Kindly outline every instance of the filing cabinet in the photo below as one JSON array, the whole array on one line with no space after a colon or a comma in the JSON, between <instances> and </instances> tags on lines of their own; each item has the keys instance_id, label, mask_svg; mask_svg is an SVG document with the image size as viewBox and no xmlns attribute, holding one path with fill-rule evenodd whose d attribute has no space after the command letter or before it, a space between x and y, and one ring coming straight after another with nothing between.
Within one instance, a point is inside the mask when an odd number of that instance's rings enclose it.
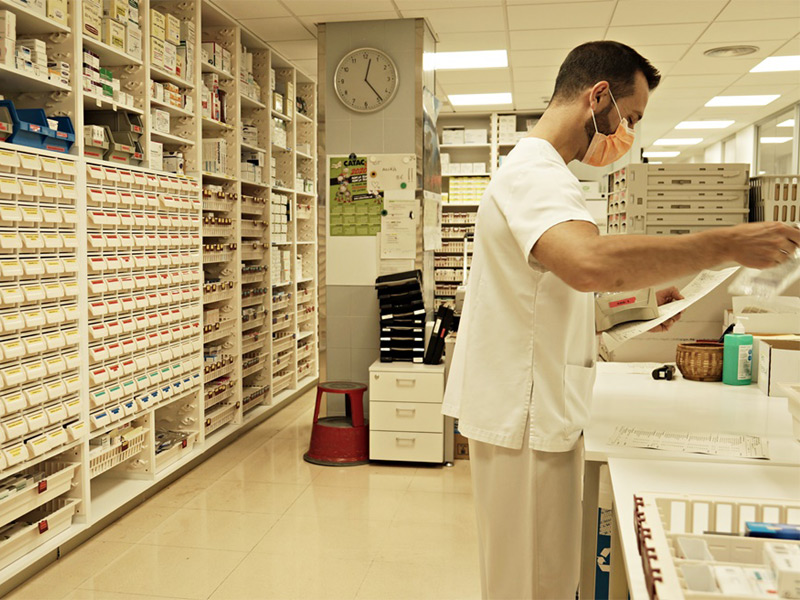
<instances>
[{"instance_id":1,"label":"filing cabinet","mask_svg":"<svg viewBox=\"0 0 800 600\"><path fill-rule=\"evenodd\" d=\"M444 449L445 439L445 418L441 412L445 380L445 365L432 365L405 363L383 363L377 360L369 369L369 393L370 459L398 461L443 463L445 459Z\"/></svg>"}]
</instances>

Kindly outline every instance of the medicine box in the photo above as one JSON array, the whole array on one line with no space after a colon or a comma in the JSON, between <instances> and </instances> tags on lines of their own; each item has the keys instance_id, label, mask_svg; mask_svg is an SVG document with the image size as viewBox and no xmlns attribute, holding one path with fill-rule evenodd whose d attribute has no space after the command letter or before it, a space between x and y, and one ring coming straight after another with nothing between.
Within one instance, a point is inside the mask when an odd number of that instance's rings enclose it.
<instances>
[{"instance_id":1,"label":"medicine box","mask_svg":"<svg viewBox=\"0 0 800 600\"><path fill-rule=\"evenodd\" d=\"M164 43L164 70L172 74L176 74L177 56L177 47L168 41Z\"/></svg>"},{"instance_id":2,"label":"medicine box","mask_svg":"<svg viewBox=\"0 0 800 600\"><path fill-rule=\"evenodd\" d=\"M776 340L762 339L759 345L758 370L758 387L769 396L786 396L780 384L789 384L797 382L800 374L800 340Z\"/></svg>"},{"instance_id":3,"label":"medicine box","mask_svg":"<svg viewBox=\"0 0 800 600\"><path fill-rule=\"evenodd\" d=\"M159 142L151 141L150 144L150 168L156 170L163 170L163 144Z\"/></svg>"},{"instance_id":4,"label":"medicine box","mask_svg":"<svg viewBox=\"0 0 800 600\"><path fill-rule=\"evenodd\" d=\"M16 14L7 10L0 10L0 39L9 40L13 42L16 38Z\"/></svg>"},{"instance_id":5,"label":"medicine box","mask_svg":"<svg viewBox=\"0 0 800 600\"><path fill-rule=\"evenodd\" d=\"M138 0L128 0L128 16L129 22L140 26L139 5Z\"/></svg>"},{"instance_id":6,"label":"medicine box","mask_svg":"<svg viewBox=\"0 0 800 600\"><path fill-rule=\"evenodd\" d=\"M125 25L117 20L107 17L103 20L103 41L108 45L125 53L126 32Z\"/></svg>"},{"instance_id":7,"label":"medicine box","mask_svg":"<svg viewBox=\"0 0 800 600\"><path fill-rule=\"evenodd\" d=\"M101 40L102 15L101 4L95 0L85 0L82 4L83 16L83 32L84 34L97 40Z\"/></svg>"},{"instance_id":8,"label":"medicine box","mask_svg":"<svg viewBox=\"0 0 800 600\"><path fill-rule=\"evenodd\" d=\"M67 14L68 16L68 11L67 0L47 0L47 15L50 19L54 20L63 25L67 25L68 21Z\"/></svg>"},{"instance_id":9,"label":"medicine box","mask_svg":"<svg viewBox=\"0 0 800 600\"><path fill-rule=\"evenodd\" d=\"M162 13L154 9L151 9L150 14L151 31L150 33L152 37L163 42L166 38L166 16Z\"/></svg>"},{"instance_id":10,"label":"medicine box","mask_svg":"<svg viewBox=\"0 0 800 600\"><path fill-rule=\"evenodd\" d=\"M129 17L128 0L103 0L103 16L117 21L123 25L127 24Z\"/></svg>"},{"instance_id":11,"label":"medicine box","mask_svg":"<svg viewBox=\"0 0 800 600\"><path fill-rule=\"evenodd\" d=\"M171 43L176 46L180 44L181 38L181 21L173 15L167 13L166 17L165 28L165 41Z\"/></svg>"},{"instance_id":12,"label":"medicine box","mask_svg":"<svg viewBox=\"0 0 800 600\"><path fill-rule=\"evenodd\" d=\"M462 127L447 127L443 128L442 137L442 144L447 145L460 145L465 143L465 129Z\"/></svg>"},{"instance_id":13,"label":"medicine box","mask_svg":"<svg viewBox=\"0 0 800 600\"><path fill-rule=\"evenodd\" d=\"M165 43L163 40L156 37L151 37L151 65L164 69L164 63Z\"/></svg>"},{"instance_id":14,"label":"medicine box","mask_svg":"<svg viewBox=\"0 0 800 600\"><path fill-rule=\"evenodd\" d=\"M126 30L126 50L129 55L139 60L142 58L142 34L140 26L132 22L128 22Z\"/></svg>"},{"instance_id":15,"label":"medicine box","mask_svg":"<svg viewBox=\"0 0 800 600\"><path fill-rule=\"evenodd\" d=\"M464 144L484 144L488 143L488 131L485 129L464 129Z\"/></svg>"}]
</instances>

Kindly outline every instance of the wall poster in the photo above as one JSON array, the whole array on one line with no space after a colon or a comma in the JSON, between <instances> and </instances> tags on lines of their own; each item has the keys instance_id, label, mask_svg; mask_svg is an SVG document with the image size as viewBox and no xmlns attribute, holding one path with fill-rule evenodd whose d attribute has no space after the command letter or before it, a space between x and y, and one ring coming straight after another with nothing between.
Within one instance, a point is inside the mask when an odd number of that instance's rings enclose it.
<instances>
[{"instance_id":1,"label":"wall poster","mask_svg":"<svg viewBox=\"0 0 800 600\"><path fill-rule=\"evenodd\" d=\"M367 183L368 173L367 157L353 154L347 156L332 156L329 160L329 202L330 212L329 219L330 235L334 237L341 236L374 236L380 232L383 209L383 193L378 191L369 191Z\"/></svg>"}]
</instances>

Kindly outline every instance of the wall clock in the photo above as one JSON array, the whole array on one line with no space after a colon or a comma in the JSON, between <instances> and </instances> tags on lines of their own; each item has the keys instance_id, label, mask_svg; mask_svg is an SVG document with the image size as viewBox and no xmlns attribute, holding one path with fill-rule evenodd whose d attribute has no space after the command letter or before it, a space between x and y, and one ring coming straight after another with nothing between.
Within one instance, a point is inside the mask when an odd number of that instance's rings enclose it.
<instances>
[{"instance_id":1,"label":"wall clock","mask_svg":"<svg viewBox=\"0 0 800 600\"><path fill-rule=\"evenodd\" d=\"M374 112L384 108L393 98L398 88L398 70L393 60L383 51L373 48L360 48L350 52L343 57L336 68L334 78L334 88L337 96L341 102L351 110L364 113Z\"/></svg>"}]
</instances>

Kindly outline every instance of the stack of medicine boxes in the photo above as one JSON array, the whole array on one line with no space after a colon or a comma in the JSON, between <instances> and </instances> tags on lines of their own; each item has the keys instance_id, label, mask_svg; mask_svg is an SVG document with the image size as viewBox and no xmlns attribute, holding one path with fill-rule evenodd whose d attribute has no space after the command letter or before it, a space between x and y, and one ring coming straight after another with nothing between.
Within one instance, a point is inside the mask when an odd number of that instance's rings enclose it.
<instances>
[{"instance_id":1,"label":"stack of medicine boxes","mask_svg":"<svg viewBox=\"0 0 800 600\"><path fill-rule=\"evenodd\" d=\"M9 67L15 67L16 26L16 13L6 10L0 10L0 64Z\"/></svg>"},{"instance_id":2,"label":"stack of medicine boxes","mask_svg":"<svg viewBox=\"0 0 800 600\"><path fill-rule=\"evenodd\" d=\"M179 76L186 71L186 51L181 51L181 63L179 66L178 55L178 48L181 44L182 26L180 19L173 15L163 13L156 9L150 9L151 23L151 65L172 75Z\"/></svg>"},{"instance_id":3,"label":"stack of medicine boxes","mask_svg":"<svg viewBox=\"0 0 800 600\"><path fill-rule=\"evenodd\" d=\"M253 53L247 51L246 47L242 46L242 59L239 70L240 86L240 90L242 95L252 99L260 101L261 93L261 88L254 78L253 71L253 63L254 57Z\"/></svg>"},{"instance_id":4,"label":"stack of medicine boxes","mask_svg":"<svg viewBox=\"0 0 800 600\"><path fill-rule=\"evenodd\" d=\"M693 233L715 227L736 225L748 221L748 201L749 165L745 164L632 164L608 175L608 234L639 234L662 235Z\"/></svg>"}]
</instances>

